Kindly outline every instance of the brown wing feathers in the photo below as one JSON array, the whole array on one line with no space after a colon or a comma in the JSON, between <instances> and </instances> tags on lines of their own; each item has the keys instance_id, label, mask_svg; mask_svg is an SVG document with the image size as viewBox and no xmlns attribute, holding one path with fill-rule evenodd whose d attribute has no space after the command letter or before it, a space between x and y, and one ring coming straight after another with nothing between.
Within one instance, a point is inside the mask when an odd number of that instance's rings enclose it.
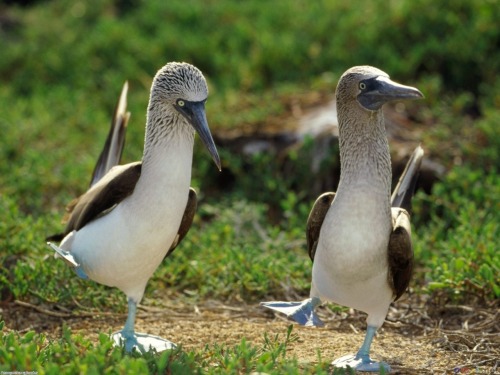
<instances>
[{"instance_id":1,"label":"brown wing feathers","mask_svg":"<svg viewBox=\"0 0 500 375\"><path fill-rule=\"evenodd\" d=\"M411 239L411 229L409 213L406 210L398 208L392 208L393 220L393 230L389 238L388 253L389 277L389 283L395 295L395 300L399 299L408 287L412 276L413 268L413 249Z\"/></svg>"},{"instance_id":2,"label":"brown wing feathers","mask_svg":"<svg viewBox=\"0 0 500 375\"><path fill-rule=\"evenodd\" d=\"M392 210L393 230L390 236L388 248L389 278L389 283L393 290L396 301L405 292L408 287L413 271L413 249L411 239L411 228L409 211L411 210L411 200L413 196L418 178L418 174L424 153L422 148L419 145L412 154L391 197Z\"/></svg>"},{"instance_id":3,"label":"brown wing feathers","mask_svg":"<svg viewBox=\"0 0 500 375\"><path fill-rule=\"evenodd\" d=\"M118 101L116 105L111 126L103 149L100 155L93 172L90 187L97 183L112 167L119 164L120 162L125 142L126 129L130 116L130 112L126 112L128 86L128 82L125 82Z\"/></svg>"},{"instance_id":4,"label":"brown wing feathers","mask_svg":"<svg viewBox=\"0 0 500 375\"><path fill-rule=\"evenodd\" d=\"M320 231L325 217L332 203L336 193L331 192L327 192L319 196L315 202L311 211L308 218L306 228L306 236L308 252L310 257L313 262L318 242Z\"/></svg>"}]
</instances>

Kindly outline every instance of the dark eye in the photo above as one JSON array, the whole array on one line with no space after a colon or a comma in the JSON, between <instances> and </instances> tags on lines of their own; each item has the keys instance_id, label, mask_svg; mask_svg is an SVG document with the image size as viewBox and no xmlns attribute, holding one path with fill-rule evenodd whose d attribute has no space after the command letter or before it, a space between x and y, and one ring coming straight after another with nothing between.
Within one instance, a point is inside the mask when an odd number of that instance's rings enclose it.
<instances>
[{"instance_id":1,"label":"dark eye","mask_svg":"<svg viewBox=\"0 0 500 375\"><path fill-rule=\"evenodd\" d=\"M361 90L365 90L366 88L366 84L364 82L360 82L359 85L359 89Z\"/></svg>"},{"instance_id":2,"label":"dark eye","mask_svg":"<svg viewBox=\"0 0 500 375\"><path fill-rule=\"evenodd\" d=\"M180 100L177 100L177 105L180 107L184 107L185 103L182 99L178 99Z\"/></svg>"}]
</instances>

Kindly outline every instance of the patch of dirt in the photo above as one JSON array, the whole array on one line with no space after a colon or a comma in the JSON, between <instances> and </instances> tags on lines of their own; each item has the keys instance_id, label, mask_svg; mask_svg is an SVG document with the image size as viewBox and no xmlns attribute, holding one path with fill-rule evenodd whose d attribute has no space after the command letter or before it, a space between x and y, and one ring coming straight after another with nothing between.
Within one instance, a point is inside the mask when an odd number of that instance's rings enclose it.
<instances>
[{"instance_id":1,"label":"patch of dirt","mask_svg":"<svg viewBox=\"0 0 500 375\"><path fill-rule=\"evenodd\" d=\"M391 307L385 324L379 331L372 345L372 357L390 363L395 374L500 374L500 315L498 305L482 308L452 305L433 306L419 297L414 296ZM249 343L259 347L263 344L265 332L271 340L278 334L283 342L290 323L287 318L254 305L225 305L216 301L207 301L197 306L170 302L164 302L162 307L141 306L138 313L136 328L138 332L145 332L161 336L181 345L186 351L201 350L207 345L214 344L233 346L239 344L244 336ZM100 332L111 332L120 330L126 318L125 314L77 311L72 313L57 306L35 306L19 301L4 306L0 312L8 330L15 330L21 333L30 330L42 332L52 339L61 338L63 324L69 326L74 333L80 333L96 343ZM289 345L288 357L296 356L300 363L317 363L319 351L323 361L329 361L350 353L355 353L362 343L366 327L364 314L353 311L334 313L330 308L322 307L317 311L326 324L324 328L311 328L294 325L292 333L296 338Z\"/></svg>"}]
</instances>

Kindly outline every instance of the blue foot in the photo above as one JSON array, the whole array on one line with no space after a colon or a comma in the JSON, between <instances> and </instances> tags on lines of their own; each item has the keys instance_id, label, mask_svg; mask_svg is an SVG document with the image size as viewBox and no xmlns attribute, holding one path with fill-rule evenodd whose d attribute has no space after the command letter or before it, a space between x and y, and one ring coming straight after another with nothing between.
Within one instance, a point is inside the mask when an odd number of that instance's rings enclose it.
<instances>
[{"instance_id":1,"label":"blue foot","mask_svg":"<svg viewBox=\"0 0 500 375\"><path fill-rule=\"evenodd\" d=\"M74 269L77 276L83 279L89 279L88 275L85 273L80 265L76 260L71 253L65 250L64 250L50 242L47 242L47 244L51 249L55 251L58 256L68 265Z\"/></svg>"},{"instance_id":2,"label":"blue foot","mask_svg":"<svg viewBox=\"0 0 500 375\"><path fill-rule=\"evenodd\" d=\"M384 368L385 372L390 372L391 370L390 366L384 362L378 362L374 361L369 357L360 357L350 354L337 359L332 362L332 365L337 368L350 368L354 369L358 371L373 372L379 372L381 368Z\"/></svg>"},{"instance_id":3,"label":"blue foot","mask_svg":"<svg viewBox=\"0 0 500 375\"><path fill-rule=\"evenodd\" d=\"M314 311L315 307L319 305L322 302L317 298L310 298L300 302L283 302L279 301L267 302L261 302L260 305L285 314L286 315L298 323L305 326L323 326L324 324Z\"/></svg>"},{"instance_id":4,"label":"blue foot","mask_svg":"<svg viewBox=\"0 0 500 375\"><path fill-rule=\"evenodd\" d=\"M153 349L157 352L162 352L162 351L176 348L175 344L160 337L141 333L136 333L134 328L137 308L137 304L133 299L129 298L128 301L128 316L124 328L120 331L112 334L111 338L114 342L115 346L124 346L126 352L132 352L134 349L142 353L145 353Z\"/></svg>"},{"instance_id":5,"label":"blue foot","mask_svg":"<svg viewBox=\"0 0 500 375\"><path fill-rule=\"evenodd\" d=\"M82 279L87 280L89 279L88 275L86 274L81 266L79 266L74 269L74 270L78 277Z\"/></svg>"},{"instance_id":6,"label":"blue foot","mask_svg":"<svg viewBox=\"0 0 500 375\"><path fill-rule=\"evenodd\" d=\"M167 340L157 336L140 333L135 333L127 334L122 331L112 333L111 338L114 342L115 346L124 346L126 352L132 352L134 349L142 353L146 353L153 349L157 352L161 352L167 350L175 349L177 345Z\"/></svg>"},{"instance_id":7,"label":"blue foot","mask_svg":"<svg viewBox=\"0 0 500 375\"><path fill-rule=\"evenodd\" d=\"M346 355L332 362L332 366L340 368L345 368L349 367L358 371L375 372L379 372L381 368L384 368L385 372L390 372L391 370L390 366L386 363L373 361L370 357L370 352L371 344L378 328L374 326L368 326L364 341L356 355Z\"/></svg>"}]
</instances>

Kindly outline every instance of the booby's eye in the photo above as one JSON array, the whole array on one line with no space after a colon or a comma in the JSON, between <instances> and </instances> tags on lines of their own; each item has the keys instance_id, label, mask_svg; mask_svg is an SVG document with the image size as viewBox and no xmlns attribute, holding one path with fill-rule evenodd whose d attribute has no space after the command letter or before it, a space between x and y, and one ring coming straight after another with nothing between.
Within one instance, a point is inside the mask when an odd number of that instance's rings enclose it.
<instances>
[{"instance_id":1,"label":"booby's eye","mask_svg":"<svg viewBox=\"0 0 500 375\"><path fill-rule=\"evenodd\" d=\"M366 88L366 84L364 82L360 82L359 85L359 89L361 90L365 90Z\"/></svg>"},{"instance_id":2,"label":"booby's eye","mask_svg":"<svg viewBox=\"0 0 500 375\"><path fill-rule=\"evenodd\" d=\"M177 105L180 107L184 107L185 103L182 99L178 99L180 100L177 100Z\"/></svg>"}]
</instances>

